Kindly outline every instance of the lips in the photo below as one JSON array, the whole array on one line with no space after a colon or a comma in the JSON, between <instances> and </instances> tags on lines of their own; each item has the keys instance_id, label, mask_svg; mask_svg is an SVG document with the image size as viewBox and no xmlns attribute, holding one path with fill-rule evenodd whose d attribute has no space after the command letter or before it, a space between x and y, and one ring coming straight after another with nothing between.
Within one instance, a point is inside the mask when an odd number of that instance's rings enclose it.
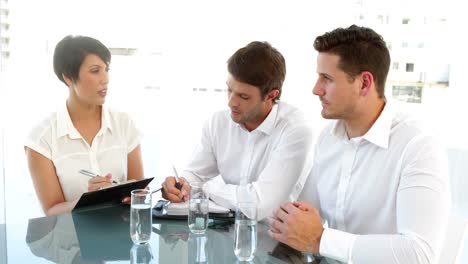
<instances>
[{"instance_id":1,"label":"lips","mask_svg":"<svg viewBox=\"0 0 468 264\"><path fill-rule=\"evenodd\" d=\"M103 97L105 97L107 94L107 89L103 89L99 91L98 90L98 94Z\"/></svg>"},{"instance_id":2,"label":"lips","mask_svg":"<svg viewBox=\"0 0 468 264\"><path fill-rule=\"evenodd\" d=\"M328 104L327 100L326 100L322 98L320 98L320 100L322 104L323 105L324 105Z\"/></svg>"}]
</instances>

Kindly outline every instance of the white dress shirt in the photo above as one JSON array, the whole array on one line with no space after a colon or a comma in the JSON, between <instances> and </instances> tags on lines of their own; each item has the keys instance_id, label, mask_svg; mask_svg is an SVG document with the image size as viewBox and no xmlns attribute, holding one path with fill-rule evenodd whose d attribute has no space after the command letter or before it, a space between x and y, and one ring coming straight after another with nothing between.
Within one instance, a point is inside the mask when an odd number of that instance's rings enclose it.
<instances>
[{"instance_id":1,"label":"white dress shirt","mask_svg":"<svg viewBox=\"0 0 468 264\"><path fill-rule=\"evenodd\" d=\"M316 145L313 168L300 198L310 202L319 209L323 222L329 223L321 238L320 255L335 260L351 263L403 263L435 263L440 252L448 219L450 202L446 153L441 145L421 124L402 114L398 114L392 110L391 104L387 103L380 116L364 136L348 140L343 121L333 121L321 134Z\"/></svg>"},{"instance_id":2,"label":"white dress shirt","mask_svg":"<svg viewBox=\"0 0 468 264\"><path fill-rule=\"evenodd\" d=\"M210 198L219 205L235 210L237 203L236 191L241 182L246 184L247 196L255 198L258 203L257 218L260 220L268 216L283 202L296 199L301 191L312 166L312 143L313 137L311 129L300 111L296 108L283 102L273 105L272 110L260 126L250 132L240 125L232 121L229 110L218 112L204 125L201 141L195 150L191 161L182 175L190 181L201 181L205 182L203 189L210 194Z\"/></svg>"},{"instance_id":3,"label":"white dress shirt","mask_svg":"<svg viewBox=\"0 0 468 264\"><path fill-rule=\"evenodd\" d=\"M140 144L141 135L128 115L122 112L112 111L103 106L101 118L101 127L90 146L73 125L65 103L63 106L44 120L31 131L29 136L26 141L25 146L36 151L52 161L55 167L56 172L66 201L70 201L80 197L82 193L87 192L88 188L88 181L90 178L77 172L81 169L85 169L104 176L108 173L112 173L112 179L121 182L127 180L127 155Z\"/></svg>"}]
</instances>

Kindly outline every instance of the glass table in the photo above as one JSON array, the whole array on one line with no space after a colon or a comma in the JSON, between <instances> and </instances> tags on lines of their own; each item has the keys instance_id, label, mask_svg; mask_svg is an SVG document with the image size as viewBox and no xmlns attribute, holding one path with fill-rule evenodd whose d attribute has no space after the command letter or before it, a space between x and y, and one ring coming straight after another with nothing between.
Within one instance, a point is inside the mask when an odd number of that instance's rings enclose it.
<instances>
[{"instance_id":1,"label":"glass table","mask_svg":"<svg viewBox=\"0 0 468 264\"><path fill-rule=\"evenodd\" d=\"M31 219L15 223L8 223L0 225L0 231L4 230L5 235L0 232L0 263L129 263L131 259L143 263L246 263L237 261L233 249L233 225L226 221L214 221L204 235L195 235L189 232L186 221L180 220L165 220L153 219L152 236L149 244L141 246L133 245L129 235L129 206L121 205L113 207L97 210ZM258 247L254 260L249 263L313 263L313 258L306 256L268 237L266 224L258 223Z\"/></svg>"}]
</instances>

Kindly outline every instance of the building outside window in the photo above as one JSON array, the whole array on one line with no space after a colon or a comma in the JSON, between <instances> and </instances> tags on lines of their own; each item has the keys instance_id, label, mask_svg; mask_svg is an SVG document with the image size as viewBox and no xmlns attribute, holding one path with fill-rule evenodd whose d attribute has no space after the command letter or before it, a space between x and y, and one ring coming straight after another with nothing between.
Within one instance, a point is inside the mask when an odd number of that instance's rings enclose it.
<instances>
[{"instance_id":1,"label":"building outside window","mask_svg":"<svg viewBox=\"0 0 468 264\"><path fill-rule=\"evenodd\" d=\"M392 96L393 98L403 102L412 103L416 103L420 104L422 100L422 87L420 86L408 85L404 85L400 86L396 85L392 87Z\"/></svg>"},{"instance_id":2,"label":"building outside window","mask_svg":"<svg viewBox=\"0 0 468 264\"><path fill-rule=\"evenodd\" d=\"M414 63L406 63L406 72L414 72Z\"/></svg>"}]
</instances>

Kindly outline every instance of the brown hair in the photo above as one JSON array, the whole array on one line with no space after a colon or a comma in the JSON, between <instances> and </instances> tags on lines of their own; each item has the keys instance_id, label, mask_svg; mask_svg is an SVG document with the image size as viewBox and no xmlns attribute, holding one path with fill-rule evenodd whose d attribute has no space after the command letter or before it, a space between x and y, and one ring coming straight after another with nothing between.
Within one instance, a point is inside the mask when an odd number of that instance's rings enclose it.
<instances>
[{"instance_id":1,"label":"brown hair","mask_svg":"<svg viewBox=\"0 0 468 264\"><path fill-rule=\"evenodd\" d=\"M281 53L267 42L253 41L246 46L236 51L228 60L228 71L236 80L258 87L263 98L271 91L275 89L279 90L279 94L274 100L275 103L280 99L282 86L286 73L286 69L285 60Z\"/></svg>"},{"instance_id":2,"label":"brown hair","mask_svg":"<svg viewBox=\"0 0 468 264\"><path fill-rule=\"evenodd\" d=\"M376 83L376 87L379 97L385 98L384 88L390 64L390 56L389 51L383 38L373 30L369 28L353 25L345 29L343 28L338 28L332 31L317 37L314 43L314 47L318 52L322 52L334 54L340 56L339 68L349 75L352 78L364 71L368 71L372 73Z\"/></svg>"}]
</instances>

